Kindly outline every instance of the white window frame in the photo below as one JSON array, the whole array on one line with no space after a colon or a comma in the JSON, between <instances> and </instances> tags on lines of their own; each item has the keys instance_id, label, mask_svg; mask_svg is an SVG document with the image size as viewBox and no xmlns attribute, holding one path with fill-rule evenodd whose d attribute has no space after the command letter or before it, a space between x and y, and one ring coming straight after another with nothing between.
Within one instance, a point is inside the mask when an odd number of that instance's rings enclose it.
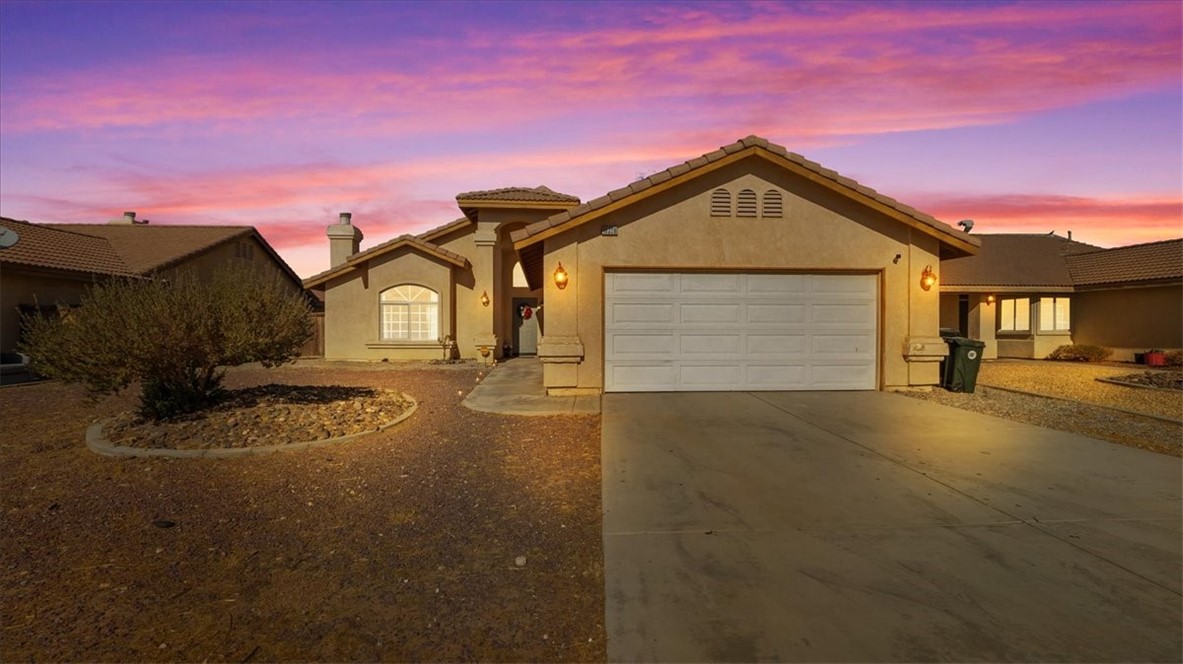
<instances>
[{"instance_id":1,"label":"white window frame","mask_svg":"<svg viewBox=\"0 0 1183 664\"><path fill-rule=\"evenodd\" d=\"M1071 317L1070 297L1064 296L1062 297L1041 297L1039 301L1040 305L1039 314L1039 332L1069 332Z\"/></svg>"},{"instance_id":2,"label":"white window frame","mask_svg":"<svg viewBox=\"0 0 1183 664\"><path fill-rule=\"evenodd\" d=\"M999 332L1030 332L1030 298L1007 298L999 300Z\"/></svg>"},{"instance_id":3,"label":"white window frame","mask_svg":"<svg viewBox=\"0 0 1183 664\"><path fill-rule=\"evenodd\" d=\"M383 341L403 341L412 342L439 341L439 294L430 288L414 284L401 284L380 292L379 298L379 339Z\"/></svg>"}]
</instances>

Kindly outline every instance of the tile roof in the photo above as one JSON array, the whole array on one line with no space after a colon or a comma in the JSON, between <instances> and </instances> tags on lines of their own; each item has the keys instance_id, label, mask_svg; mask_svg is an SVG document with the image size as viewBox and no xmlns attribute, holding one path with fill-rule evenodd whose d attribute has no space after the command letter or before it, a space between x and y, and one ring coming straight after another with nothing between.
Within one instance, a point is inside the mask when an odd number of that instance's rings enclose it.
<instances>
[{"instance_id":1,"label":"tile roof","mask_svg":"<svg viewBox=\"0 0 1183 664\"><path fill-rule=\"evenodd\" d=\"M579 203L580 199L575 196L554 191L545 186L538 186L533 188L521 187L509 187L497 189L466 192L455 196L458 201L464 200L534 202Z\"/></svg>"},{"instance_id":2,"label":"tile roof","mask_svg":"<svg viewBox=\"0 0 1183 664\"><path fill-rule=\"evenodd\" d=\"M468 261L465 256L424 240L417 236L405 234L350 256L346 262L303 280L304 288L312 288L322 284L337 275L346 272L371 259L403 246L407 246L440 258L461 267L468 266Z\"/></svg>"},{"instance_id":3,"label":"tile roof","mask_svg":"<svg viewBox=\"0 0 1183 664\"><path fill-rule=\"evenodd\" d=\"M255 234L255 228L248 226L151 225L145 224L52 224L47 226L107 240L131 271L142 274L166 267L230 239Z\"/></svg>"},{"instance_id":4,"label":"tile roof","mask_svg":"<svg viewBox=\"0 0 1183 664\"><path fill-rule=\"evenodd\" d=\"M1069 254L1096 251L1099 247L1050 234L983 234L975 236L981 241L981 249L977 255L941 261L939 279L942 288L965 286L1031 287L1073 287L1073 280L1063 257Z\"/></svg>"},{"instance_id":5,"label":"tile roof","mask_svg":"<svg viewBox=\"0 0 1183 664\"><path fill-rule=\"evenodd\" d=\"M1065 261L1076 286L1090 286L1108 284L1183 279L1183 238L1114 248L1068 256Z\"/></svg>"},{"instance_id":6,"label":"tile roof","mask_svg":"<svg viewBox=\"0 0 1183 664\"><path fill-rule=\"evenodd\" d=\"M133 276L137 273L129 267L106 239L74 232L60 228L0 217L0 225L17 233L20 238L15 245L0 250L0 262L85 273L118 276Z\"/></svg>"},{"instance_id":7,"label":"tile roof","mask_svg":"<svg viewBox=\"0 0 1183 664\"><path fill-rule=\"evenodd\" d=\"M473 222L467 217L460 217L460 218L424 232L417 235L418 238L430 242L451 232L469 225Z\"/></svg>"},{"instance_id":8,"label":"tile roof","mask_svg":"<svg viewBox=\"0 0 1183 664\"><path fill-rule=\"evenodd\" d=\"M758 136L750 135L745 138L632 183L626 187L611 191L600 197L513 232L511 236L516 244L543 233L552 228L567 224L583 215L605 207L612 203L721 160L741 151L756 148L783 158L853 194L868 198L901 214L930 229L938 237L956 240L973 247L978 243L973 237L946 224L929 215L897 201L800 155Z\"/></svg>"}]
</instances>

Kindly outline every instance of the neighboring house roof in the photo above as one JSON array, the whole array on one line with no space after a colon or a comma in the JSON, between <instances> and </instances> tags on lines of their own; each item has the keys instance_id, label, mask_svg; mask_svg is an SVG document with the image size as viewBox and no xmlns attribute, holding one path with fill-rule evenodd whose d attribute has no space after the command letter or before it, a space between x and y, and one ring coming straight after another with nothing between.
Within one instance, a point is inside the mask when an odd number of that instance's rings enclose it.
<instances>
[{"instance_id":1,"label":"neighboring house roof","mask_svg":"<svg viewBox=\"0 0 1183 664\"><path fill-rule=\"evenodd\" d=\"M335 267L303 280L304 287L310 289L323 284L334 277L356 269L362 264L372 259L400 248L405 247L434 257L460 267L466 267L468 263L467 257L424 240L417 236L405 234L393 239L352 255L347 261Z\"/></svg>"},{"instance_id":2,"label":"neighboring house roof","mask_svg":"<svg viewBox=\"0 0 1183 664\"><path fill-rule=\"evenodd\" d=\"M221 244L239 238L254 237L294 284L301 284L301 279L258 232L255 228L248 226L155 225L141 224L44 224L4 219L3 221L22 225L17 230L23 239L27 234L38 242L19 242L11 249L3 250L3 261L118 276L143 276L155 271L168 268ZM15 254L8 252L21 246Z\"/></svg>"},{"instance_id":3,"label":"neighboring house roof","mask_svg":"<svg viewBox=\"0 0 1183 664\"><path fill-rule=\"evenodd\" d=\"M1025 291L1066 292L1097 286L1183 280L1183 239L1178 239L1106 249L1051 234L986 234L978 236L981 242L981 252L975 256L942 261L939 281L941 289L947 291Z\"/></svg>"},{"instance_id":4,"label":"neighboring house roof","mask_svg":"<svg viewBox=\"0 0 1183 664\"><path fill-rule=\"evenodd\" d=\"M1088 286L1183 279L1183 238L1114 248L1067 256L1066 263L1076 286Z\"/></svg>"},{"instance_id":5,"label":"neighboring house roof","mask_svg":"<svg viewBox=\"0 0 1183 664\"><path fill-rule=\"evenodd\" d=\"M1101 248L1052 234L983 234L977 236L981 243L981 250L977 255L941 261L939 280L942 288L971 286L994 287L1072 288L1073 280L1064 259L1067 254L1095 251Z\"/></svg>"},{"instance_id":6,"label":"neighboring house roof","mask_svg":"<svg viewBox=\"0 0 1183 664\"><path fill-rule=\"evenodd\" d=\"M128 266L107 240L54 227L0 217L0 225L17 233L20 239L13 246L0 250L0 263L7 263L90 274L117 276L133 276L137 273Z\"/></svg>"},{"instance_id":7,"label":"neighboring house roof","mask_svg":"<svg viewBox=\"0 0 1183 664\"><path fill-rule=\"evenodd\" d=\"M249 226L148 225L142 224L54 224L53 227L95 237L106 239L132 270L138 273L145 273L165 268L231 239L254 234L255 230Z\"/></svg>"},{"instance_id":8,"label":"neighboring house roof","mask_svg":"<svg viewBox=\"0 0 1183 664\"><path fill-rule=\"evenodd\" d=\"M575 196L554 191L544 185L532 188L520 187L510 187L461 193L456 196L457 201L499 201L530 202L580 203L580 199Z\"/></svg>"},{"instance_id":9,"label":"neighboring house roof","mask_svg":"<svg viewBox=\"0 0 1183 664\"><path fill-rule=\"evenodd\" d=\"M643 196L666 190L698 175L753 155L769 159L823 186L869 206L941 240L944 255L955 256L976 254L978 244L977 239L928 215L805 158L761 137L751 135L734 143L649 176L595 199L526 227L511 234L516 249L520 250L573 227L586 223L634 202Z\"/></svg>"}]
</instances>

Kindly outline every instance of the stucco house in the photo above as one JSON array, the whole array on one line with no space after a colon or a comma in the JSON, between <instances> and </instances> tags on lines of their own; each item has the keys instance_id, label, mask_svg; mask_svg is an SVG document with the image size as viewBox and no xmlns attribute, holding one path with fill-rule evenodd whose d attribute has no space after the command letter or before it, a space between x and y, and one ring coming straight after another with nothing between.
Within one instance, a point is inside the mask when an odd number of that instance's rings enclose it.
<instances>
[{"instance_id":1,"label":"stucco house","mask_svg":"<svg viewBox=\"0 0 1183 664\"><path fill-rule=\"evenodd\" d=\"M328 228L331 269L304 281L306 287L324 291L326 358L360 360L500 356L505 344L544 363L544 383L550 394L593 394L606 391L842 389L868 390L936 384L938 362L948 351L939 334L939 271L942 260L977 253L978 239L759 137L751 136L586 202L542 187L475 191L457 195L461 218L418 236L404 235L359 252L362 233L347 213Z\"/></svg>"},{"instance_id":2,"label":"stucco house","mask_svg":"<svg viewBox=\"0 0 1183 664\"><path fill-rule=\"evenodd\" d=\"M129 212L105 224L43 224L0 217L0 228L16 241L0 251L0 352L13 352L19 340L20 316L24 313L79 305L83 295L93 284L112 278L172 277L181 272L194 272L200 277L210 276L217 270L233 263L250 264L279 274L296 291L303 292L301 280L256 230L248 226L212 226L153 224Z\"/></svg>"},{"instance_id":3,"label":"stucco house","mask_svg":"<svg viewBox=\"0 0 1183 664\"><path fill-rule=\"evenodd\" d=\"M1113 360L1131 361L1135 354L1152 348L1175 349L1183 347L1183 238L1105 249L1053 234L980 234L981 249L977 255L949 260L942 264L940 288L941 325L986 342L983 358L1043 358L1060 345L1073 343L1106 346L1114 351Z\"/></svg>"}]
</instances>

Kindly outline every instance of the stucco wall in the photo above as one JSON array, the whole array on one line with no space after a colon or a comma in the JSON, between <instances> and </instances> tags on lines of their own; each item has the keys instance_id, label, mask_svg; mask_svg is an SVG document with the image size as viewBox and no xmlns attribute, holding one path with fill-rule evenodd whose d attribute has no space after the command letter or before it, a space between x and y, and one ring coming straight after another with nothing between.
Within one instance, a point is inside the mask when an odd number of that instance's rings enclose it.
<instances>
[{"instance_id":1,"label":"stucco wall","mask_svg":"<svg viewBox=\"0 0 1183 664\"><path fill-rule=\"evenodd\" d=\"M1113 349L1115 360L1133 360L1133 352L1143 352L1150 348L1173 349L1183 348L1183 285L1164 286L1080 292L1074 294L1073 307L1074 340L1078 343L1104 346Z\"/></svg>"},{"instance_id":2,"label":"stucco wall","mask_svg":"<svg viewBox=\"0 0 1183 664\"><path fill-rule=\"evenodd\" d=\"M403 248L370 261L368 269L353 270L329 281L325 289L325 359L368 360L377 361L385 359L442 359L444 346L438 341L421 342L381 341L379 296L382 291L403 284L412 284L426 287L439 293L440 320L439 333L441 338L455 333L455 317L453 292L452 265L409 249Z\"/></svg>"},{"instance_id":3,"label":"stucco wall","mask_svg":"<svg viewBox=\"0 0 1183 664\"><path fill-rule=\"evenodd\" d=\"M545 241L546 250L544 295L547 317L543 343L577 337L583 346L583 360L577 364L547 364L546 373L547 388L569 387L579 390L600 390L603 384L603 287L605 270L639 268L669 271L701 269L745 271L771 270L812 272L847 271L879 275L881 292L880 323L880 386L888 387L937 383L937 362L907 362L903 355L908 336L938 336L939 310L937 289L925 292L919 286L920 273L927 264L939 271L937 240L762 160L754 158L717 170ZM784 192L784 219L710 217L710 193L718 187L754 189L758 194L775 187ZM560 292L549 278L560 261L571 276L570 287ZM616 225L619 236L606 238L599 233L603 225Z\"/></svg>"},{"instance_id":4,"label":"stucco wall","mask_svg":"<svg viewBox=\"0 0 1183 664\"><path fill-rule=\"evenodd\" d=\"M5 264L0 278L0 352L14 352L19 339L20 320L19 305L38 305L44 307L60 304L72 306L80 304L83 295L92 283L89 275L65 275L47 271L29 270Z\"/></svg>"}]
</instances>

